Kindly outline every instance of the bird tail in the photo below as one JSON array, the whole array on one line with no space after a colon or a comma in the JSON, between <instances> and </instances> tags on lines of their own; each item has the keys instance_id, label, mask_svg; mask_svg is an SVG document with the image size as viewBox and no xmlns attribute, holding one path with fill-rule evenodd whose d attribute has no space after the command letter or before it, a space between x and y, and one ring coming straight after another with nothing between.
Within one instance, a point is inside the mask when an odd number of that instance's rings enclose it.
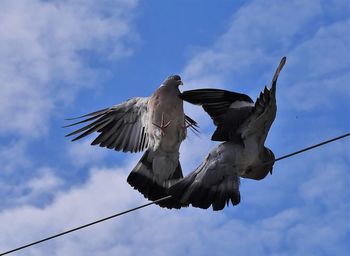
<instances>
[{"instance_id":1,"label":"bird tail","mask_svg":"<svg viewBox=\"0 0 350 256\"><path fill-rule=\"evenodd\" d=\"M231 199L232 204L235 205L239 204L240 200L240 193L238 188L239 184L239 178L229 177L224 177L219 183L210 185L211 186L205 186L203 181L196 180L196 177L199 173L195 171L183 179L180 180L172 186L167 190L168 194L172 196L173 199L178 201L184 205L188 206L190 204L194 207L196 207L204 209L208 209L211 204L214 211L222 210L229 202Z\"/></svg>"},{"instance_id":2,"label":"bird tail","mask_svg":"<svg viewBox=\"0 0 350 256\"><path fill-rule=\"evenodd\" d=\"M181 166L179 161L174 173L168 178L167 182L162 182L162 184L157 180L153 171L153 162L155 158L150 157L150 152L148 149L144 154L140 160L128 176L127 181L132 187L140 192L146 198L153 201L157 200L164 197L168 196L167 191L167 184L169 184L173 181L183 178ZM155 204L159 205L159 206L171 209L174 208L179 209L183 205L176 200L171 198Z\"/></svg>"}]
</instances>

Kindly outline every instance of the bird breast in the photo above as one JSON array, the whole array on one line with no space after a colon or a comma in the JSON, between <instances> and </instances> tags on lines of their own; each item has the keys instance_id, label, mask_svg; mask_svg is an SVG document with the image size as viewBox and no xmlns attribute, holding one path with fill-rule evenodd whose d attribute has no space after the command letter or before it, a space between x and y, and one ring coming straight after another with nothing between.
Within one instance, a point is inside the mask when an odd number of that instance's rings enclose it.
<instances>
[{"instance_id":1,"label":"bird breast","mask_svg":"<svg viewBox=\"0 0 350 256\"><path fill-rule=\"evenodd\" d=\"M259 154L258 150L252 147L248 148L238 143L228 142L224 142L217 147L217 152L220 163L221 162L228 164L232 167L231 172L236 172L239 176L246 172L247 169L255 165L255 163L259 162Z\"/></svg>"},{"instance_id":2,"label":"bird breast","mask_svg":"<svg viewBox=\"0 0 350 256\"><path fill-rule=\"evenodd\" d=\"M183 107L183 102L178 96L181 92L176 88L168 86L161 86L158 90L150 99L149 104L150 108L152 108L155 110L150 112L149 124L153 129L153 134L159 142L159 146L166 152L170 152L178 149L182 140L184 140L186 136L185 123L185 117ZM170 122L168 126L163 130L163 135L159 128L155 124L161 126L162 124L166 124Z\"/></svg>"}]
</instances>

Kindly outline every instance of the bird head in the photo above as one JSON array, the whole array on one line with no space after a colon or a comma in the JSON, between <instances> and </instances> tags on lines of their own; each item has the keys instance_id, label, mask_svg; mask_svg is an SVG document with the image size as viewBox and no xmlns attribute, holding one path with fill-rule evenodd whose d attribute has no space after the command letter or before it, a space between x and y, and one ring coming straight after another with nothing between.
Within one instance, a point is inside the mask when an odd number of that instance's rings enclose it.
<instances>
[{"instance_id":1,"label":"bird head","mask_svg":"<svg viewBox=\"0 0 350 256\"><path fill-rule=\"evenodd\" d=\"M262 166L262 172L261 170L259 179L261 179L265 177L268 173L272 174L273 166L275 162L275 156L273 152L269 148L265 147L265 149L260 157L263 163L267 163L263 165Z\"/></svg>"},{"instance_id":2,"label":"bird head","mask_svg":"<svg viewBox=\"0 0 350 256\"><path fill-rule=\"evenodd\" d=\"M183 81L182 83L181 78L179 75L172 75L168 77L167 77L163 83L165 85L174 85L176 86L183 85Z\"/></svg>"},{"instance_id":3,"label":"bird head","mask_svg":"<svg viewBox=\"0 0 350 256\"><path fill-rule=\"evenodd\" d=\"M275 160L275 156L271 150L265 147L264 149L259 156L261 163L260 165L254 166L254 168L249 168L246 173L241 176L241 177L250 179L259 180L264 179L268 174L268 173L272 174L272 171Z\"/></svg>"}]
</instances>

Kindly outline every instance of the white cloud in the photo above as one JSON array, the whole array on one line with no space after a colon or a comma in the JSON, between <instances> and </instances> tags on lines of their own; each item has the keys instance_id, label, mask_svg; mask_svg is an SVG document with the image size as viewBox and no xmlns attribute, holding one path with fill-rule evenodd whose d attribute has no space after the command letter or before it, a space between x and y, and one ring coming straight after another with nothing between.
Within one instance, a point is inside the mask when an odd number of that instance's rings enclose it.
<instances>
[{"instance_id":1,"label":"white cloud","mask_svg":"<svg viewBox=\"0 0 350 256\"><path fill-rule=\"evenodd\" d=\"M318 1L307 2L299 0L295 0L282 3L279 1L253 1L240 9L234 14L228 31L219 38L213 47L199 54L192 59L185 70L187 75L194 77L200 77L204 74L215 74L222 77L228 75L235 78L236 80L247 75L263 65L265 66L275 64L275 57L281 57L296 35L300 32L300 28L307 26L321 13L321 3ZM299 13L292 17L289 13ZM271 49L273 47L278 49Z\"/></svg>"},{"instance_id":2,"label":"white cloud","mask_svg":"<svg viewBox=\"0 0 350 256\"><path fill-rule=\"evenodd\" d=\"M40 176L32 179L28 181L27 185L29 189L30 189L35 193L44 193L48 191L53 190L62 185L63 181L59 178L54 175L52 170L51 169L46 167L39 170Z\"/></svg>"},{"instance_id":3,"label":"white cloud","mask_svg":"<svg viewBox=\"0 0 350 256\"><path fill-rule=\"evenodd\" d=\"M350 25L350 20L344 20L319 29L313 37L299 45L289 53L290 57L288 64L287 78L290 85L283 90L282 101L290 104L292 108L300 110L310 110L319 107L334 109L334 99L338 97L337 104L350 96L350 91L347 84L350 78L350 73L348 69L350 65L349 50L350 52L350 38L344 35L346 34ZM297 77L293 74L299 74Z\"/></svg>"},{"instance_id":4,"label":"white cloud","mask_svg":"<svg viewBox=\"0 0 350 256\"><path fill-rule=\"evenodd\" d=\"M348 7L347 1L334 1L326 3L322 1L308 1L296 0L285 2L270 0L272 1L253 1L239 9L233 16L228 30L208 49L198 53L189 61L184 70L184 76L190 80L195 87L223 87L243 91L249 94L254 98L263 86L271 81L271 77L281 57L287 55L287 63L281 75L281 79L287 87L292 87L284 97L293 102L293 107L302 101L313 101L312 106L319 105L328 93L340 95L345 92L344 81L349 77L344 66L349 66L349 61L347 57L349 50L348 37L345 36L349 21L329 22L328 24L322 20L330 20L332 16L338 16L344 19L349 17L342 15ZM308 98L304 91L316 88L316 84L308 85L312 79L318 81L321 76L324 76L321 97L314 97L318 100ZM333 76L331 81L326 79L329 73L342 71L343 75L337 79ZM287 82L293 80L293 85ZM294 94L298 94L297 97L293 98Z\"/></svg>"},{"instance_id":5,"label":"white cloud","mask_svg":"<svg viewBox=\"0 0 350 256\"><path fill-rule=\"evenodd\" d=\"M274 175L261 182L245 181L242 187L242 203L236 207L230 207L221 212L215 212L189 208L178 211L169 211L153 206L89 228L23 251L22 255L133 255L137 254L154 255L179 255L183 254L198 255L225 255L229 254L256 255L346 255L349 228L348 215L350 206L346 197L349 193L348 159L344 153L348 151L345 145L322 150L323 154L313 152L311 157L301 157L276 164ZM271 0L268 5L259 1L253 1L235 14L229 31L219 39L213 47L193 58L185 69L185 74L191 86L202 87L205 80L211 88L213 84L224 85L225 81L232 79L249 82L249 73L253 70L263 73L264 82L271 80L272 71L284 51L292 52L288 66L293 67L293 54L303 52L298 48L290 47L299 32L315 21L314 15L326 12L325 7L318 2L292 1L283 5ZM52 188L53 200L44 206L36 206L24 205L0 211L0 229L4 235L0 237L0 247L2 251L43 237L138 205L144 202L141 195L127 185L125 177L139 156L131 157L130 166L120 169L92 169L90 177L86 183L67 190L57 190L59 182L55 182L55 176L42 176L29 182L28 187L40 189L46 192ZM181 157L185 172L193 166L197 166L212 145L207 139L209 135L204 133L204 138L191 137L181 148ZM305 39L304 45L315 46L323 37L318 36L325 32L319 31ZM188 111L194 118L205 119L204 128L211 121L198 107ZM29 72L35 75L35 81L50 79L55 76L48 72L49 78L40 70ZM319 135L319 131L315 132L311 127L312 133L300 135L303 139L308 136L313 138ZM62 76L69 81L80 80L69 73ZM322 65L318 74L323 74L329 65ZM91 156L89 152L83 152L80 159ZM301 142L288 138L294 143L287 146L294 146ZM89 2L95 9L102 6ZM71 2L67 2L73 10L76 6ZM283 136L274 140L287 141ZM48 187L44 186L46 180L51 181ZM79 69L83 63L79 62L75 68ZM289 151L284 143L283 151ZM300 15L289 15L300 11ZM272 40L277 40L278 48ZM37 89L46 88L42 84ZM23 129L18 125L14 128ZM265 75L266 67L269 72ZM260 91L261 87L254 89ZM323 31L328 31L329 26Z\"/></svg>"},{"instance_id":6,"label":"white cloud","mask_svg":"<svg viewBox=\"0 0 350 256\"><path fill-rule=\"evenodd\" d=\"M326 203L331 199L347 191L347 181L343 178L338 186L339 178L347 177L346 160L334 161L337 155L344 147L339 145L334 152L330 149L325 150L319 160L328 161L330 165L320 169L322 162L318 165L308 164L296 171L292 165L281 172L276 172L270 180L275 184L267 194L262 187L256 186L256 193L265 193L265 203L271 195L282 192L285 188L285 183L279 183L280 177L286 174L289 178L310 171L310 177L301 183L292 183L292 190L301 192L294 194L301 203L296 204L290 201L290 193L282 193L282 197L274 199L283 208L278 211L270 211L266 214L263 209L269 205L264 203L264 199L259 203L244 203L247 191L242 194L243 203L234 208L230 207L221 212L215 212L191 208L179 210L167 210L152 206L68 235L23 251L23 255L61 255L65 253L77 255L113 255L117 254L130 255L140 254L151 255L177 255L187 253L193 255L205 255L209 254L226 255L233 252L237 254L306 255L323 253L328 254L344 255L345 249L346 230L350 228L344 216L350 207L348 202L341 201L343 205L336 201ZM144 203L146 201L136 192L131 194L132 188L125 182L130 166L117 169L92 169L90 177L86 183L66 191L56 192L52 203L43 207L24 206L0 211L0 227L4 236L0 236L0 248L6 250L48 235L80 225ZM246 218L245 211L256 211L253 219ZM319 204L311 203L315 200L324 205L323 211L318 210ZM328 172L336 169L334 176ZM329 185L324 176L328 177ZM321 186L326 189L317 189Z\"/></svg>"},{"instance_id":7,"label":"white cloud","mask_svg":"<svg viewBox=\"0 0 350 256\"><path fill-rule=\"evenodd\" d=\"M98 54L107 58L119 58L131 53L129 41L134 37L131 26L132 12L135 8L137 1L131 0L105 1L101 2L91 1L43 1L36 0L14 1L2 1L0 13L0 83L1 87L0 96L1 105L0 114L1 123L0 128L1 135L8 133L36 136L46 132L48 128L47 123L50 114L55 110L56 106L74 98L75 93L79 87L91 86L97 74L82 57L82 51L86 54Z\"/></svg>"},{"instance_id":8,"label":"white cloud","mask_svg":"<svg viewBox=\"0 0 350 256\"><path fill-rule=\"evenodd\" d=\"M24 166L28 168L31 164L30 161L26 155L25 150L26 152L26 146L25 142L18 140L10 140L9 145L1 145L0 148L0 159L1 173L4 174L9 174L13 172L16 168L20 167L24 167Z\"/></svg>"},{"instance_id":9,"label":"white cloud","mask_svg":"<svg viewBox=\"0 0 350 256\"><path fill-rule=\"evenodd\" d=\"M35 172L34 177L23 182L12 188L13 192L12 193L16 196L8 204L14 207L21 205L37 205L41 206L46 205L50 203L52 199L54 194L63 189L64 181L60 178L55 175L55 170L48 167L42 167Z\"/></svg>"},{"instance_id":10,"label":"white cloud","mask_svg":"<svg viewBox=\"0 0 350 256\"><path fill-rule=\"evenodd\" d=\"M188 136L186 140L182 144L180 150L180 160L184 174L188 174L188 173L193 171L205 158L212 148L214 148L217 143L210 140L212 134L201 133L197 136L188 130ZM202 131L203 126L199 127Z\"/></svg>"},{"instance_id":11,"label":"white cloud","mask_svg":"<svg viewBox=\"0 0 350 256\"><path fill-rule=\"evenodd\" d=\"M101 148L97 146L93 147L89 144L92 143L88 140L83 140L82 142L76 141L78 142L70 143L68 146L67 152L67 156L71 159L71 163L75 166L80 167L85 166L88 164L94 164L100 161L105 157L107 152L106 148Z\"/></svg>"}]
</instances>

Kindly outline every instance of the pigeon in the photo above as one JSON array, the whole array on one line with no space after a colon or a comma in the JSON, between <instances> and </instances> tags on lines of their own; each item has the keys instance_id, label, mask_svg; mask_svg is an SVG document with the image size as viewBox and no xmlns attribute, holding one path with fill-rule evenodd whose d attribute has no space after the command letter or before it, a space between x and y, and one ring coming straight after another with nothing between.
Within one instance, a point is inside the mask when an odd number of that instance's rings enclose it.
<instances>
[{"instance_id":1,"label":"pigeon","mask_svg":"<svg viewBox=\"0 0 350 256\"><path fill-rule=\"evenodd\" d=\"M194 171L184 178L173 183L166 192L175 200L186 206L191 205L195 207L206 209L211 206L214 211L222 210L230 201L234 205L240 204L240 192L239 190L240 178L244 178L260 180L266 177L269 172L272 174L275 157L272 151L264 145L267 136L270 128L275 118L277 109L276 102L276 85L279 74L286 61L286 57L283 57L272 80L271 88L265 87L257 99L255 103L247 96L224 90L214 89L205 89L193 90L185 92L181 95L182 99L191 103L201 105L205 111L209 114L217 128L212 137L214 141L224 141L211 151L204 160Z\"/></svg>"},{"instance_id":2,"label":"pigeon","mask_svg":"<svg viewBox=\"0 0 350 256\"><path fill-rule=\"evenodd\" d=\"M140 160L128 176L127 181L133 188L137 190L150 200L156 200L167 195L164 185L167 180L179 179L183 177L181 166L179 160L179 148L182 141L186 138L187 128L189 127L198 132L197 123L192 119L184 114L183 105L183 101L180 97L179 85L183 85L180 75L174 75L168 77L154 93L149 97L138 97L132 98L120 104L100 110L75 118L69 120L84 118L85 119L66 126L67 127L89 122L90 123L81 128L66 135L67 136L78 135L72 141L78 140L94 132L100 133L92 142L91 145L97 145L118 151L129 152L136 152L145 151ZM159 202L160 207L175 208L180 208L181 204L171 199Z\"/></svg>"}]
</instances>

